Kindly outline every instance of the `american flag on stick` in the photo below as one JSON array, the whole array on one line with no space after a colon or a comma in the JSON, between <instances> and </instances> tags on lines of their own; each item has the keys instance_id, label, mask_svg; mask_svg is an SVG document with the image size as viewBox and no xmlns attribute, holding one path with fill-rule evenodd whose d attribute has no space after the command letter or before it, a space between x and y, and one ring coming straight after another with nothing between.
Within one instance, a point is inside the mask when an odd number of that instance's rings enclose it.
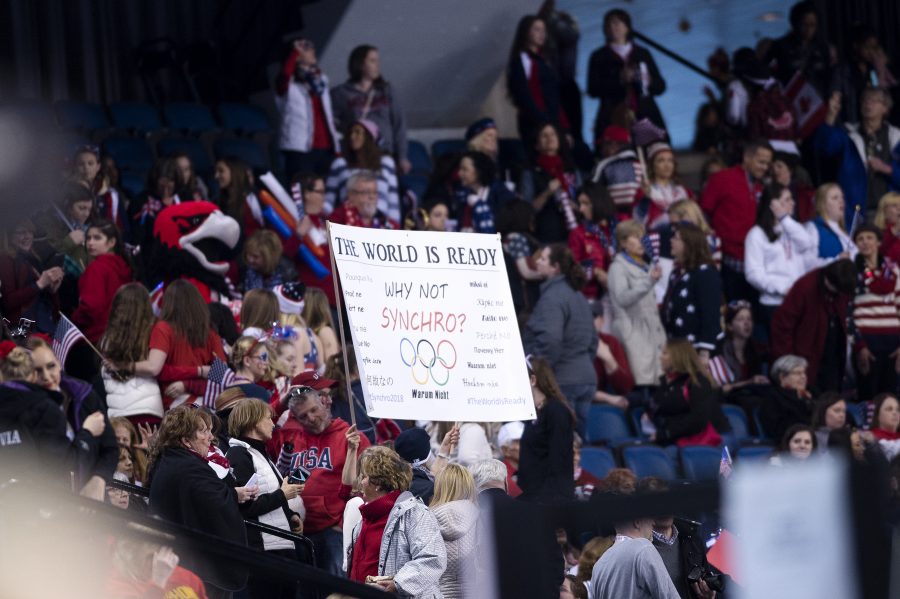
<instances>
[{"instance_id":1,"label":"american flag on stick","mask_svg":"<svg viewBox=\"0 0 900 599\"><path fill-rule=\"evenodd\" d=\"M732 460L727 446L723 446L721 456L719 471L720 476L726 479L730 477L733 468L732 464Z\"/></svg>"},{"instance_id":2,"label":"american flag on stick","mask_svg":"<svg viewBox=\"0 0 900 599\"><path fill-rule=\"evenodd\" d=\"M222 391L233 383L236 377L234 371L230 369L226 363L216 357L210 367L206 389L203 396L202 405L214 409L218 398Z\"/></svg>"},{"instance_id":3,"label":"american flag on stick","mask_svg":"<svg viewBox=\"0 0 900 599\"><path fill-rule=\"evenodd\" d=\"M60 363L64 368L67 356L73 346L81 340L88 341L83 333L64 315L60 315L60 319L56 328L52 342L52 349Z\"/></svg>"}]
</instances>

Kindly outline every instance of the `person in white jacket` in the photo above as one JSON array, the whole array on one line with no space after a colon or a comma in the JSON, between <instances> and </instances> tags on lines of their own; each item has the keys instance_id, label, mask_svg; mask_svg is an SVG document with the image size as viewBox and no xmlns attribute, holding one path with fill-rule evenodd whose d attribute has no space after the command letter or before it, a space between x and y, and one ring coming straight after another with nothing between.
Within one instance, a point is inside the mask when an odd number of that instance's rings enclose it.
<instances>
[{"instance_id":1,"label":"person in white jacket","mask_svg":"<svg viewBox=\"0 0 900 599\"><path fill-rule=\"evenodd\" d=\"M812 241L806 229L792 218L794 202L789 189L779 184L771 184L765 189L759 202L755 226L751 228L745 240L745 278L759 292L760 314L759 323L767 332L774 311L782 302L793 284L807 271L806 262L807 254L812 246Z\"/></svg>"},{"instance_id":2,"label":"person in white jacket","mask_svg":"<svg viewBox=\"0 0 900 599\"><path fill-rule=\"evenodd\" d=\"M810 238L810 248L807 253L806 266L810 270L824 266L837 259L846 258L853 260L858 252L845 223L845 202L843 190L837 183L826 183L818 187L815 198L816 202L816 216L804 225Z\"/></svg>"},{"instance_id":3,"label":"person in white jacket","mask_svg":"<svg viewBox=\"0 0 900 599\"><path fill-rule=\"evenodd\" d=\"M466 468L457 464L450 464L440 472L435 481L435 492L430 508L438 523L446 547L447 557L447 566L439 581L439 590L445 599L461 599L465 596L471 596L466 590L474 590L467 586L474 580L475 565L478 541L477 525L480 513L476 501L477 495L473 477Z\"/></svg>"}]
</instances>

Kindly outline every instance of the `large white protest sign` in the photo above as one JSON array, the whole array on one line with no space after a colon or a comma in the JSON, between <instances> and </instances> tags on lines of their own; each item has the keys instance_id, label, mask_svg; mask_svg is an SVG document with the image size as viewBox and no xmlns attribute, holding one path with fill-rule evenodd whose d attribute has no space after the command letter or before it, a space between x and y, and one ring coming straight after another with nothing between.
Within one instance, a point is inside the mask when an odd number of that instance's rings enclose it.
<instances>
[{"instance_id":1,"label":"large white protest sign","mask_svg":"<svg viewBox=\"0 0 900 599\"><path fill-rule=\"evenodd\" d=\"M330 224L330 239L347 310L368 413L375 417L447 421L505 421L534 419L535 410L499 238L493 235L376 230Z\"/></svg>"}]
</instances>

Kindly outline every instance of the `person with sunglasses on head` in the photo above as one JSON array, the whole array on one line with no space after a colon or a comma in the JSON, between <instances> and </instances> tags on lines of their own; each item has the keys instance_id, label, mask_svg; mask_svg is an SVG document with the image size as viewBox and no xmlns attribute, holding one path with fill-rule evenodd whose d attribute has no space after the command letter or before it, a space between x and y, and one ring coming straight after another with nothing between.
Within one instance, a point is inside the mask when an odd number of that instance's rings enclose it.
<instances>
[{"instance_id":1,"label":"person with sunglasses on head","mask_svg":"<svg viewBox=\"0 0 900 599\"><path fill-rule=\"evenodd\" d=\"M351 426L341 418L332 416L330 391L338 382L319 376L316 372L308 371L295 376L288 394L288 417L283 426L275 431L267 446L270 457L277 458L279 463L289 460L289 473L302 466L309 473L302 496L306 511L304 522L304 533L313 541L319 566L336 575L342 575L343 547L343 531L341 524L344 508L349 495L341 496L343 466L347 458L348 441L345 434ZM359 451L363 451L371 444L365 436L360 436Z\"/></svg>"}]
</instances>

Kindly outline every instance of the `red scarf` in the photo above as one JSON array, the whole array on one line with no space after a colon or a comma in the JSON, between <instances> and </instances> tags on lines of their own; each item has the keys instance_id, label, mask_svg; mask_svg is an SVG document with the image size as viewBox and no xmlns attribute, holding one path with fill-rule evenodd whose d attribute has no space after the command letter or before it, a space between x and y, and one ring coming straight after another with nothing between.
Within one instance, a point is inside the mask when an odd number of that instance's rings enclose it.
<instances>
[{"instance_id":1,"label":"red scarf","mask_svg":"<svg viewBox=\"0 0 900 599\"><path fill-rule=\"evenodd\" d=\"M379 498L364 504L360 508L362 519L362 525L353 550L350 577L353 581L364 582L367 576L377 576L379 556L382 538L389 514L402 491L395 490Z\"/></svg>"},{"instance_id":2,"label":"red scarf","mask_svg":"<svg viewBox=\"0 0 900 599\"><path fill-rule=\"evenodd\" d=\"M528 52L527 54L531 61L531 68L528 74L528 88L536 107L541 112L546 112L546 105L541 86L539 71L539 63L544 59L538 54Z\"/></svg>"},{"instance_id":3,"label":"red scarf","mask_svg":"<svg viewBox=\"0 0 900 599\"><path fill-rule=\"evenodd\" d=\"M900 439L900 432L892 432L876 427L871 430L874 437L879 440L895 440Z\"/></svg>"},{"instance_id":4,"label":"red scarf","mask_svg":"<svg viewBox=\"0 0 900 599\"><path fill-rule=\"evenodd\" d=\"M570 189L570 182L567 178L562 158L559 154L551 155L539 154L537 157L537 166L559 181L563 189L568 193Z\"/></svg>"},{"instance_id":5,"label":"red scarf","mask_svg":"<svg viewBox=\"0 0 900 599\"><path fill-rule=\"evenodd\" d=\"M231 467L230 463L225 456L219 453L214 445L209 445L208 456L203 456L187 446L186 449L192 454L205 461L214 463L226 469L230 469Z\"/></svg>"}]
</instances>

